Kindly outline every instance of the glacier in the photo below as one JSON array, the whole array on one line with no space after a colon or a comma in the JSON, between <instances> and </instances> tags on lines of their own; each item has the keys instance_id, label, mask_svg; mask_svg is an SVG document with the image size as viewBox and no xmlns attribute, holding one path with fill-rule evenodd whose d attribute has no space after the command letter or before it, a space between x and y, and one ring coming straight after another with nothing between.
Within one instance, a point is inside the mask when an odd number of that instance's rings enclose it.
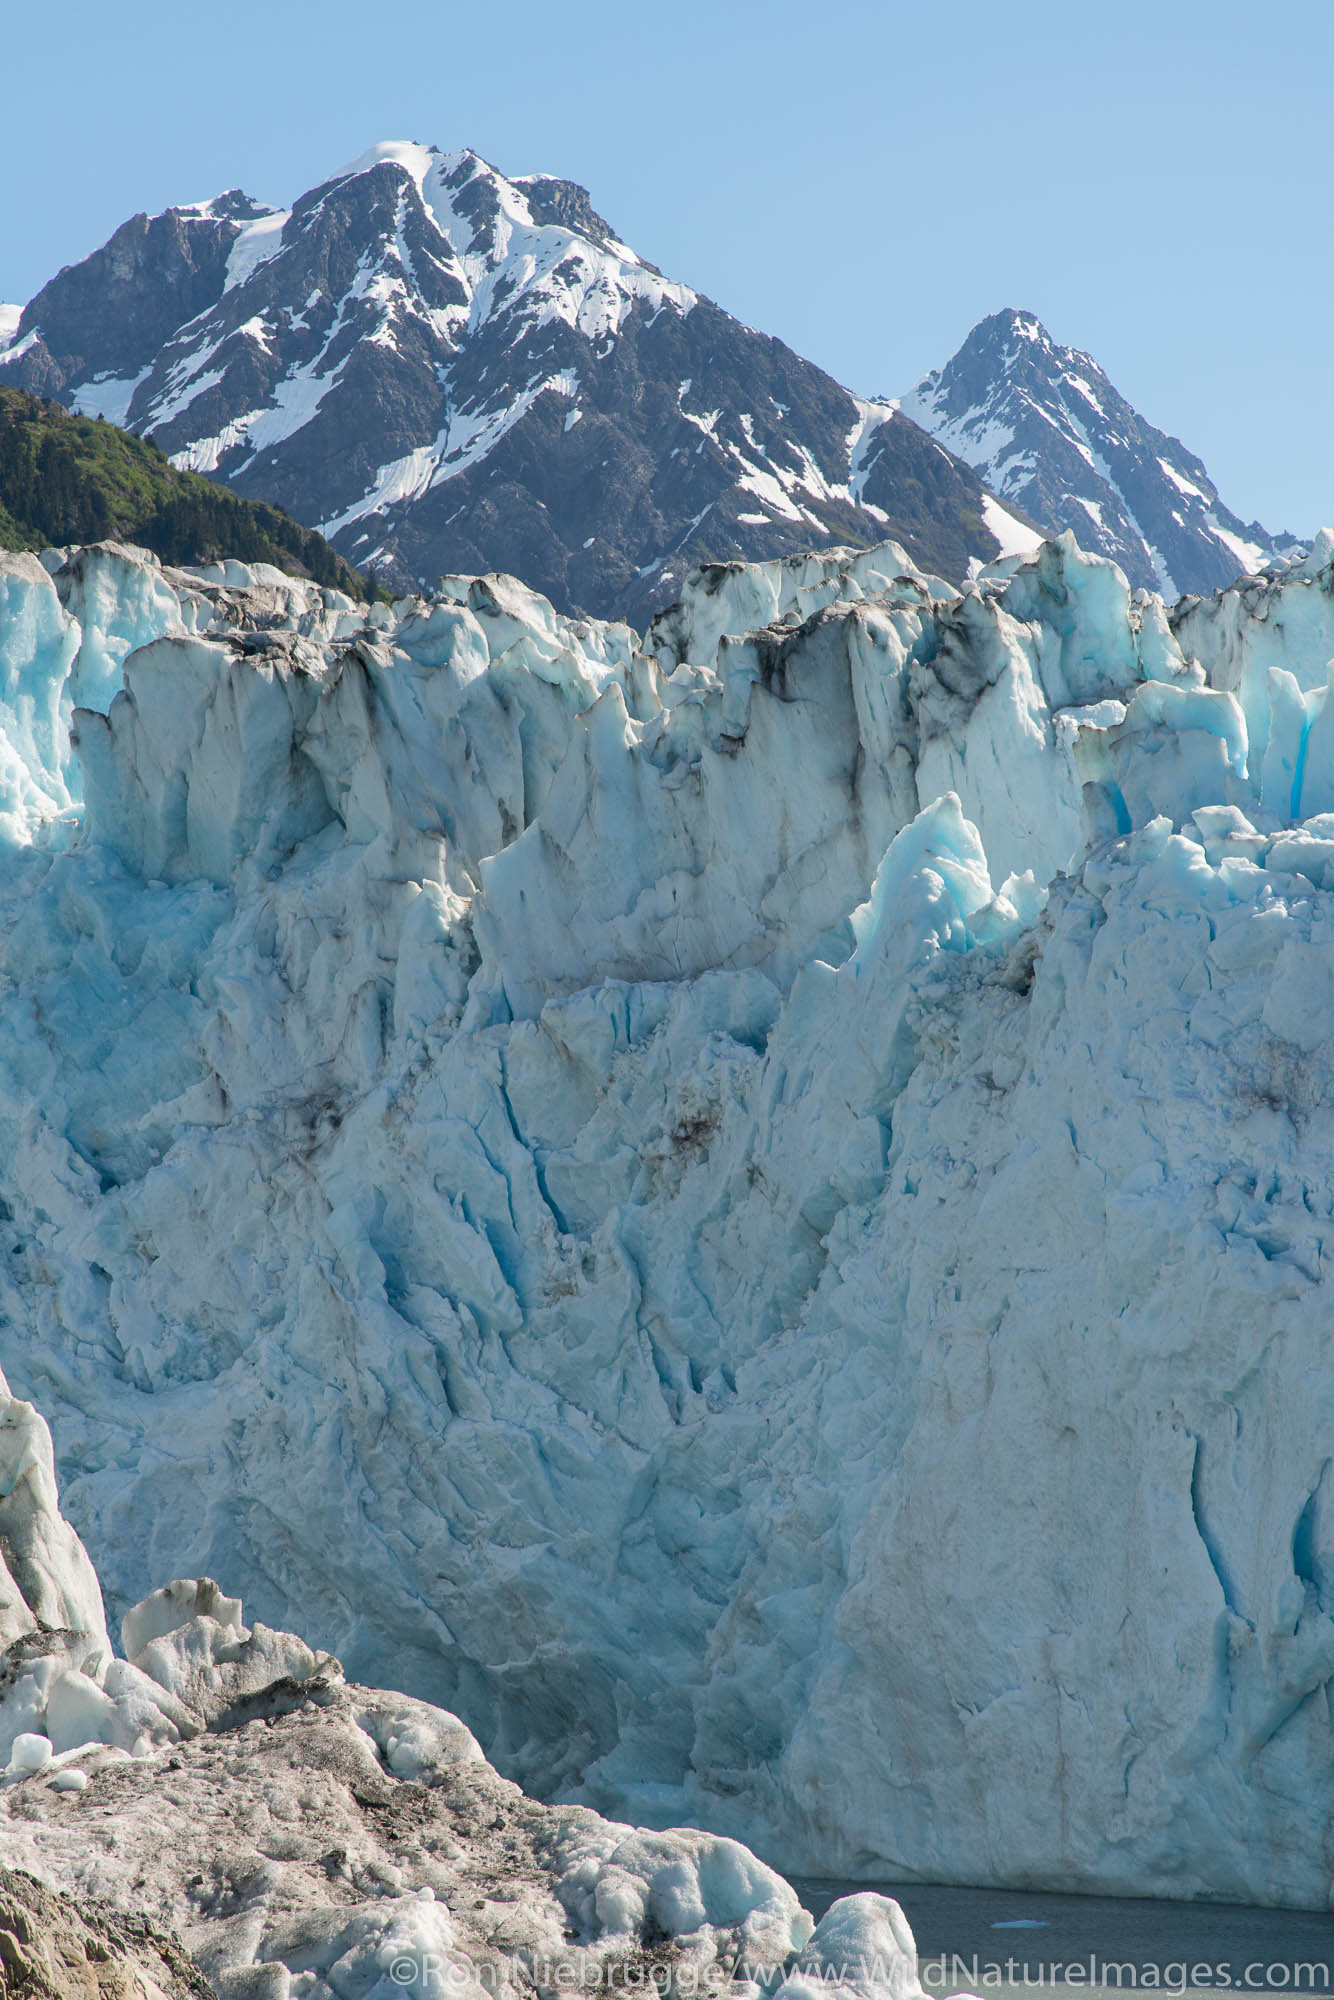
<instances>
[{"instance_id":1,"label":"glacier","mask_svg":"<svg viewBox=\"0 0 1334 2000\"><path fill-rule=\"evenodd\" d=\"M605 1821L582 1807L540 1807L488 1766L473 1736L454 1715L399 1694L347 1684L339 1661L287 1633L242 1623L242 1606L208 1578L176 1579L127 1611L121 1626L124 1657L113 1657L98 1582L86 1552L59 1512L50 1435L43 1418L0 1379L0 1535L5 1618L0 1628L0 1857L0 1899L8 1974L48 1992L211 1993L234 2000L387 2000L407 1987L422 2000L596 1988L797 2000L827 1990L858 2000L924 2000L912 1933L897 1902L871 1893L840 1899L816 1925L788 1884L736 1842L687 1828L658 1834ZM104 1968L128 1955L141 1977L114 1986ZM101 1934L91 1946L69 1943L69 1925ZM60 1899L43 1898L33 1869ZM43 1958L55 1977L32 1980Z\"/></svg>"},{"instance_id":2,"label":"glacier","mask_svg":"<svg viewBox=\"0 0 1334 2000\"><path fill-rule=\"evenodd\" d=\"M1334 536L1297 561L1170 608L1066 537L987 567L961 590L917 571L898 546L703 569L647 631L565 617L510 577L446 578L436 598L365 607L258 567L171 571L124 547L0 558L0 1359L54 1425L66 1508L120 1614L167 1574L216 1575L358 1676L458 1713L496 1766L528 1791L655 1827L696 1823L805 1875L984 1882L1326 1907L1334 1865L1334 1458L1322 1286L1334 1182L1328 1106L1334 1045Z\"/></svg>"}]
</instances>

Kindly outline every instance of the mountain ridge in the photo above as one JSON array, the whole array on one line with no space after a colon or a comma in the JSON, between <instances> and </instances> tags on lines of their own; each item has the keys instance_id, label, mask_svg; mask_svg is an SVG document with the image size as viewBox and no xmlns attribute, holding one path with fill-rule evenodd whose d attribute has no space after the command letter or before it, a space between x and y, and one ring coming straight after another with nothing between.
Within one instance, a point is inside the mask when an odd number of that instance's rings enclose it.
<instances>
[{"instance_id":1,"label":"mountain ridge","mask_svg":"<svg viewBox=\"0 0 1334 2000\"><path fill-rule=\"evenodd\" d=\"M620 241L578 184L540 175L511 181L474 154L386 141L280 210L236 192L124 224L97 253L60 273L27 304L0 359L0 376L149 436L176 461L318 526L350 561L372 565L392 588L421 588L442 572L512 571L564 609L647 620L677 596L688 568L702 560L767 559L825 546L901 541L916 561L955 580L998 555L1036 548L1037 531L989 494L975 472L886 402L860 399L777 340L744 326L696 290L669 279Z\"/></svg>"},{"instance_id":2,"label":"mountain ridge","mask_svg":"<svg viewBox=\"0 0 1334 2000\"><path fill-rule=\"evenodd\" d=\"M925 430L971 464L992 490L1022 509L1052 535L1072 529L1084 549L1116 559L1133 584L1171 597L1223 589L1241 572L1254 571L1298 547L1291 534L1272 535L1257 522L1245 523L1224 505L1203 463L1175 437L1150 424L1116 389L1097 361L1084 350L1060 345L1032 312L1007 307L975 325L949 362L919 380L901 405Z\"/></svg>"},{"instance_id":3,"label":"mountain ridge","mask_svg":"<svg viewBox=\"0 0 1334 2000\"><path fill-rule=\"evenodd\" d=\"M0 378L148 435L176 462L318 527L350 562L371 566L394 591L423 590L443 574L503 571L522 576L563 611L648 621L673 601L691 566L899 540L918 564L956 582L999 555L1032 552L1040 533L1074 532L1082 547L1120 562L1133 584L1174 596L1212 592L1299 546L1229 511L1199 457L1138 413L1087 351L1058 344L1034 314L1009 307L977 323L954 356L901 397L860 397L768 334L742 324L699 290L671 279L626 244L579 183L543 173L508 178L475 153L386 140L279 209L232 188L210 200L131 218L98 251L61 271L22 308L0 308Z\"/></svg>"}]
</instances>

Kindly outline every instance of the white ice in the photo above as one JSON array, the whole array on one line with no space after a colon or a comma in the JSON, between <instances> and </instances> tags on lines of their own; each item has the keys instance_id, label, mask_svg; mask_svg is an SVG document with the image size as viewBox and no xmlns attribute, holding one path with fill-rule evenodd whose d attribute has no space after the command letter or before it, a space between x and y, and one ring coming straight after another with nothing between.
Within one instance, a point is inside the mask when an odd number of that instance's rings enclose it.
<instances>
[{"instance_id":1,"label":"white ice","mask_svg":"<svg viewBox=\"0 0 1334 2000\"><path fill-rule=\"evenodd\" d=\"M8 559L0 634L6 870L0 889L0 1311L7 1373L56 1418L68 1504L122 1613L163 1576L216 1574L364 1676L458 1711L494 1761L531 1788L648 1825L703 1823L797 1869L1325 1905L1334 1659L1334 1533L1323 1285L1334 1211L1334 903L1334 547L1172 612L1067 539L993 564L962 592L918 573L896 547L702 571L649 634L564 618L512 579L451 579L440 601L365 607L239 564L184 576L125 550L86 551L65 567ZM154 1637L178 1662L93 1731L111 1755L186 1735L235 1663L219 1618L207 1647ZM414 1770L433 1754L406 1707L381 1756ZM73 1680L59 1750L105 1711ZM13 1733L45 1734L46 1688L30 1674Z\"/></svg>"}]
</instances>

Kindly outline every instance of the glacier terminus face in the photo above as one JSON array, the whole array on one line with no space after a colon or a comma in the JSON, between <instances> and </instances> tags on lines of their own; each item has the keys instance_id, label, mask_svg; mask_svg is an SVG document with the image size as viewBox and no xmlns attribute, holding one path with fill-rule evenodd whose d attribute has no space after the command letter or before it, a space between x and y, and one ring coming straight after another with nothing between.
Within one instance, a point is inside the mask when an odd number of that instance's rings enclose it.
<instances>
[{"instance_id":1,"label":"glacier terminus face","mask_svg":"<svg viewBox=\"0 0 1334 2000\"><path fill-rule=\"evenodd\" d=\"M1065 538L991 565L961 590L920 572L897 545L701 570L647 632L566 617L509 577L448 578L437 597L366 607L260 567L172 571L116 545L0 563L0 1362L53 1425L64 1504L119 1615L166 1575L214 1575L365 1679L458 1712L495 1765L530 1791L658 1827L698 1824L805 1874L1004 1883L1325 1907L1334 1865L1334 1396L1324 1284L1334 1193L1334 541L1208 598L1168 606Z\"/></svg>"},{"instance_id":2,"label":"glacier terminus face","mask_svg":"<svg viewBox=\"0 0 1334 2000\"><path fill-rule=\"evenodd\" d=\"M845 2000L924 2000L912 1932L898 1903L872 1893L837 1900L817 1925L789 1885L737 1842L689 1828L657 1833L604 1821L584 1807L538 1805L497 1774L457 1717L401 1694L348 1684L339 1661L290 1633L242 1623L243 1606L209 1578L177 1578L125 1612L114 1656L97 1579L86 1553L59 1511L48 1428L0 1377L0 1584L0 1899L8 1963L26 1985L59 1994L89 1990L86 1962L98 1966L98 1990L197 2000L257 1993L285 2000L390 2000L406 1987L430 2000L592 1989L671 1992L702 2000L804 2000L814 1990ZM102 1935L86 1945L60 1930L88 1919ZM116 1979L128 1948L135 1977Z\"/></svg>"}]
</instances>

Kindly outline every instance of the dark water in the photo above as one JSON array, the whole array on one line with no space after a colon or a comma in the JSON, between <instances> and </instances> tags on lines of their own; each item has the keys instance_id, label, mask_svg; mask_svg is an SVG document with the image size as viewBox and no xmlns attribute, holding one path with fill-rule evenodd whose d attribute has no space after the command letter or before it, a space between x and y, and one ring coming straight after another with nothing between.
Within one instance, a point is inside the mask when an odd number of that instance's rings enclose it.
<instances>
[{"instance_id":1,"label":"dark water","mask_svg":"<svg viewBox=\"0 0 1334 2000\"><path fill-rule=\"evenodd\" d=\"M803 1904L818 1917L840 1896L874 1888L900 1902L916 1936L923 1984L936 1994L970 1990L983 1996L1039 1986L1149 1992L1216 1991L1334 1995L1334 1915L1207 1903L1120 1899L933 1886L850 1883L793 1878Z\"/></svg>"}]
</instances>

